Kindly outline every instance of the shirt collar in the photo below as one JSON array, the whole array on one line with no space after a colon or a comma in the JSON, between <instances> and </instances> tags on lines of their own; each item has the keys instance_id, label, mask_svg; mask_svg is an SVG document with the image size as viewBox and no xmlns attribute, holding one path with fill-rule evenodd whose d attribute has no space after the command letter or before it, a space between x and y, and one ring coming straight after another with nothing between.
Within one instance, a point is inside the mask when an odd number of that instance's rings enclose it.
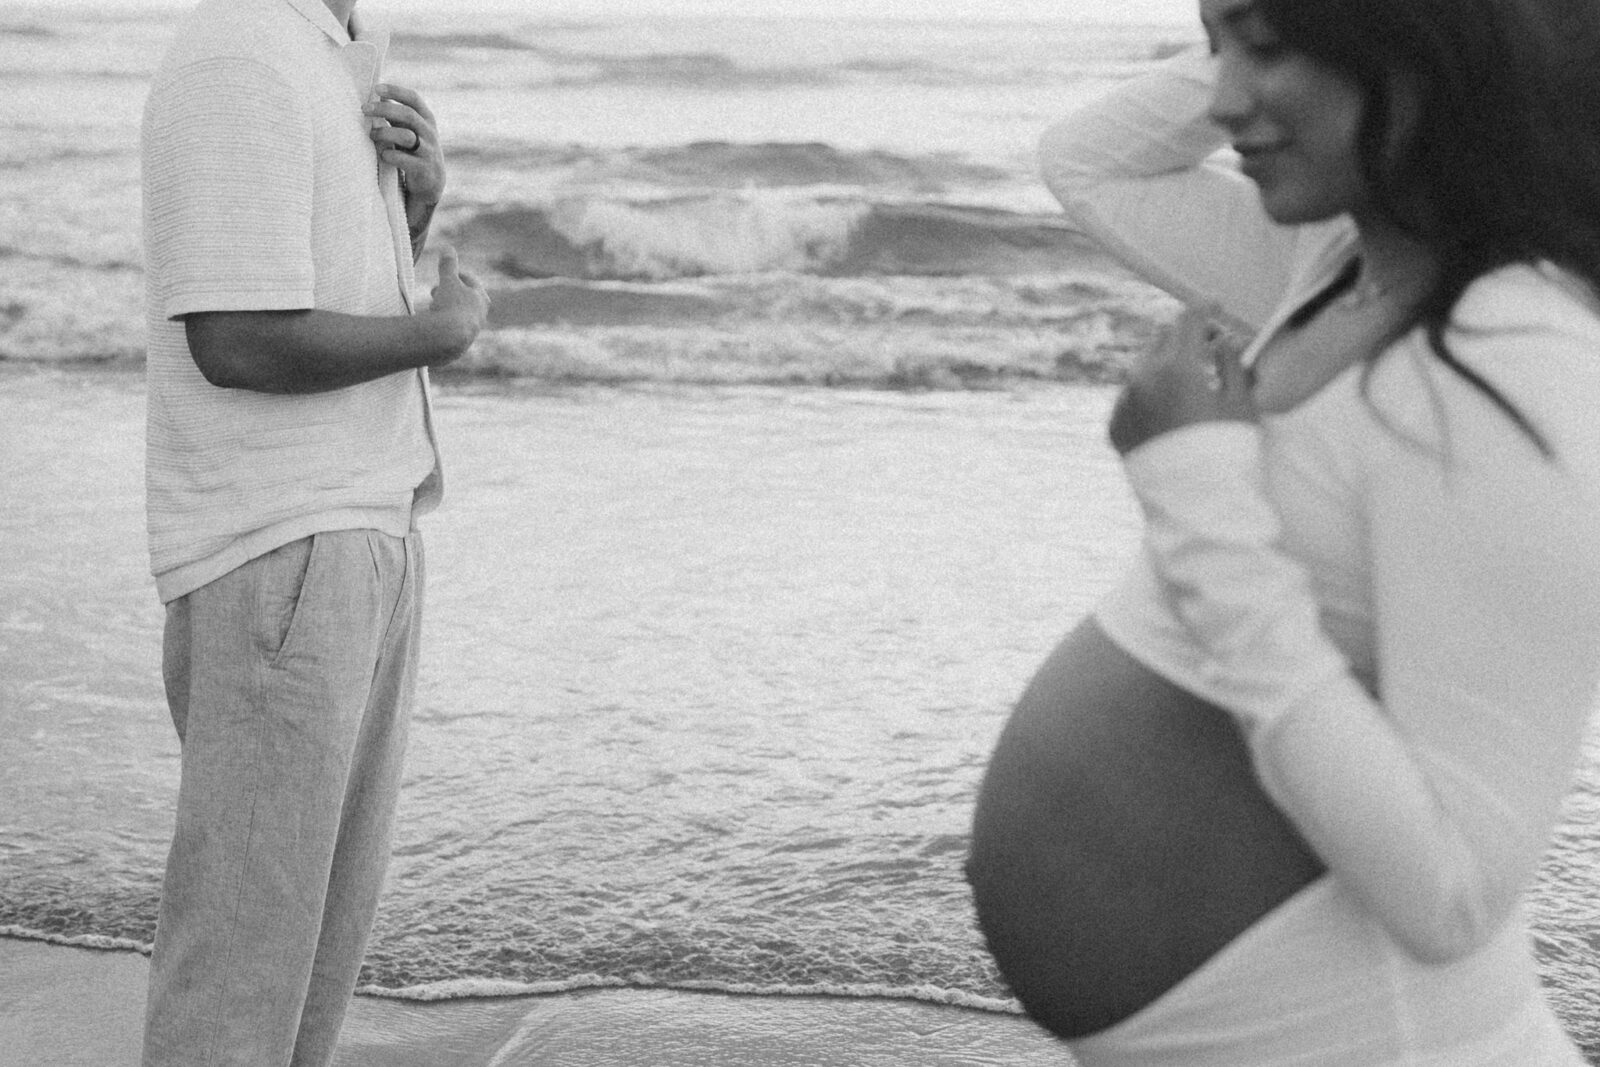
<instances>
[{"instance_id":1,"label":"shirt collar","mask_svg":"<svg viewBox=\"0 0 1600 1067\"><path fill-rule=\"evenodd\" d=\"M345 27L341 25L323 0L285 0L290 6L340 46L348 45L353 41L371 45L376 49L380 60L386 53L390 35L389 29L380 18L370 17L367 13L353 12L350 21L351 32L347 33Z\"/></svg>"},{"instance_id":2,"label":"shirt collar","mask_svg":"<svg viewBox=\"0 0 1600 1067\"><path fill-rule=\"evenodd\" d=\"M349 34L322 0L285 0L294 10L324 33L341 50L340 55L363 100L370 95L381 74L390 38L390 31L383 20L352 11Z\"/></svg>"}]
</instances>

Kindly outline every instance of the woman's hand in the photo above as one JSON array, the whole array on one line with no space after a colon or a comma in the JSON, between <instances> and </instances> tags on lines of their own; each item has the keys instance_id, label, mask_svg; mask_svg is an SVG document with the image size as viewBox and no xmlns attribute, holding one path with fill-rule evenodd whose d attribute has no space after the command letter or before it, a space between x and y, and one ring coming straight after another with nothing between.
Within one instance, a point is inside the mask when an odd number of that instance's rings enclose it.
<instances>
[{"instance_id":1,"label":"woman's hand","mask_svg":"<svg viewBox=\"0 0 1600 1067\"><path fill-rule=\"evenodd\" d=\"M1197 422L1212 420L1254 421L1256 413L1251 393L1251 376L1239 361L1240 346L1214 324L1206 309L1187 307L1158 343L1136 361L1110 418L1109 437L1119 454L1126 454L1157 435Z\"/></svg>"}]
</instances>

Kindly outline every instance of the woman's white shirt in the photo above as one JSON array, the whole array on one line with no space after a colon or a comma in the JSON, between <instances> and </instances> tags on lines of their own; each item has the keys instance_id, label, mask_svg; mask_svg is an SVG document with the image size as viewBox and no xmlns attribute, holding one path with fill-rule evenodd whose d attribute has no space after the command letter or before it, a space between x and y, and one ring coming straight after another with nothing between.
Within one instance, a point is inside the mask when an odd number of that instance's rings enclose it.
<instances>
[{"instance_id":1,"label":"woman's white shirt","mask_svg":"<svg viewBox=\"0 0 1600 1067\"><path fill-rule=\"evenodd\" d=\"M1571 778L1600 678L1600 317L1588 292L1553 270L1510 266L1474 283L1457 309L1450 350L1517 404L1554 449L1547 458L1509 418L1433 355L1420 331L1398 340L1370 367L1350 368L1295 409L1251 423L1207 422L1162 435L1129 454L1126 470L1147 517L1144 554L1096 615L1112 639L1159 674L1233 712L1244 725L1262 784L1342 883L1408 952L1427 963L1458 959L1486 943L1514 913L1545 847ZM1186 302L1219 306L1236 327L1258 334L1246 361L1292 311L1326 284L1351 253L1355 229L1346 219L1302 227L1275 226L1262 212L1255 187L1217 154L1223 136L1205 117L1211 62L1190 55L1118 88L1049 131L1041 147L1044 178L1072 218L1134 270Z\"/></svg>"}]
</instances>

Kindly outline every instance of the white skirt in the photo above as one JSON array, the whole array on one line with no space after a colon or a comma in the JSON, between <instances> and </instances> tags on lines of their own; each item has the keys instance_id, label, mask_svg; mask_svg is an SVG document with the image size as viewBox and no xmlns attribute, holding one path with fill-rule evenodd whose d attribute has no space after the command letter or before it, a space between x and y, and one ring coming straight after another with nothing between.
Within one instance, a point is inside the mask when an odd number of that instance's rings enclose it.
<instances>
[{"instance_id":1,"label":"white skirt","mask_svg":"<svg viewBox=\"0 0 1600 1067\"><path fill-rule=\"evenodd\" d=\"M1463 960L1444 965L1423 964L1408 955L1327 875L1280 904L1147 1007L1112 1027L1068 1044L1082 1067L1530 1067L1585 1067L1585 1062L1545 1001L1533 965L1530 936L1520 910L1490 944Z\"/></svg>"}]
</instances>

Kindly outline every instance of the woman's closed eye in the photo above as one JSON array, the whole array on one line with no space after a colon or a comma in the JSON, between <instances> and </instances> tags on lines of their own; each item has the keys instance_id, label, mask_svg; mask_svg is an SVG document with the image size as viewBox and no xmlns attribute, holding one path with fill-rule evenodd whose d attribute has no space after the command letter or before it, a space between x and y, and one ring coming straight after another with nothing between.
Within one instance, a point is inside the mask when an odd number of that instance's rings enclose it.
<instances>
[{"instance_id":1,"label":"woman's closed eye","mask_svg":"<svg viewBox=\"0 0 1600 1067\"><path fill-rule=\"evenodd\" d=\"M1285 56L1290 50L1279 35L1267 22L1252 2L1229 8L1217 18L1205 20L1205 30L1211 55L1219 54L1225 42L1234 44L1248 57L1257 62L1268 62Z\"/></svg>"}]
</instances>

